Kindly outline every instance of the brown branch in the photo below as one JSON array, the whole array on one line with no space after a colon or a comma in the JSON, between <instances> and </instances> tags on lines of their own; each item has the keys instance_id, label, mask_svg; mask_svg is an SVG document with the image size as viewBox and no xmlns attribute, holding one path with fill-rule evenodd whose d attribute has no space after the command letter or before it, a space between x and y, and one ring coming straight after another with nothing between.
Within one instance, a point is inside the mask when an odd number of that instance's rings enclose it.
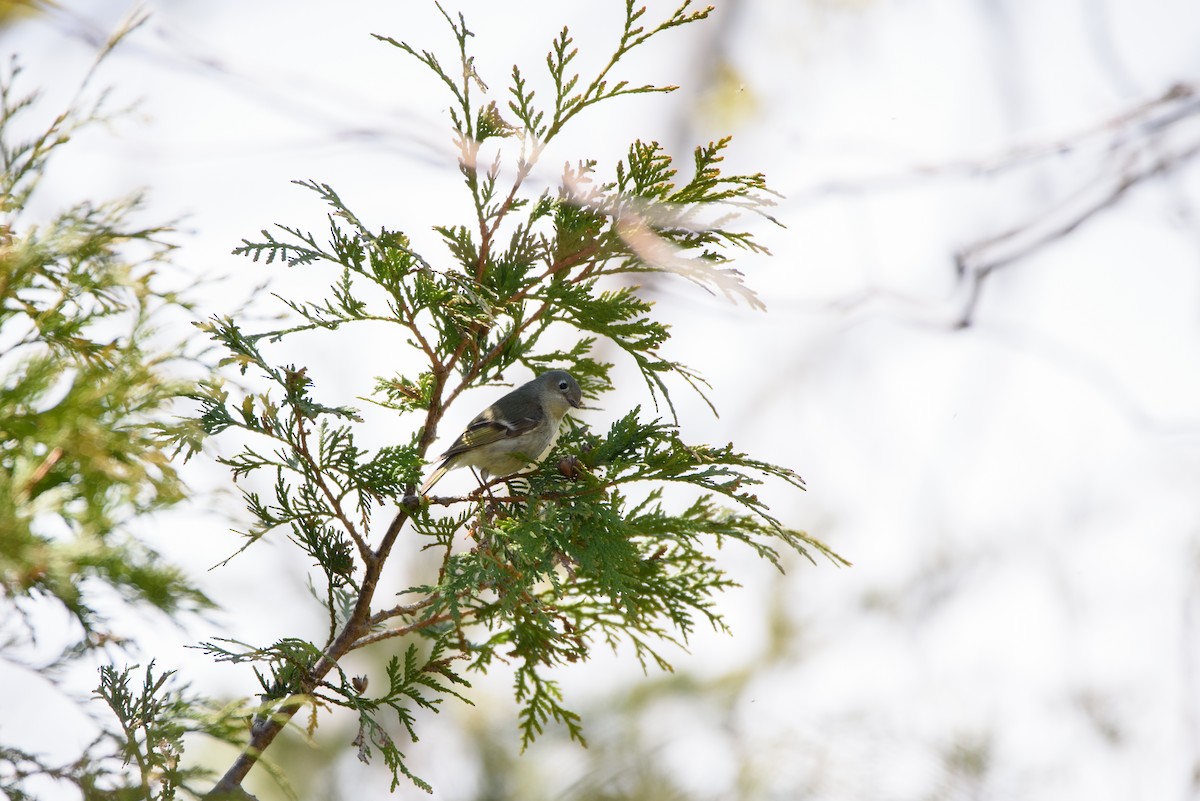
<instances>
[{"instance_id":1,"label":"brown branch","mask_svg":"<svg viewBox=\"0 0 1200 801\"><path fill-rule=\"evenodd\" d=\"M969 282L967 297L959 321L960 326L969 324L982 294L983 284L993 272L1025 258L1049 244L1065 237L1102 212L1118 203L1130 190L1187 162L1200 155L1200 142L1196 142L1156 158L1149 158L1143 153L1131 154L1127 161L1114 175L1100 177L1094 184L1023 224L965 248L956 254L956 263L960 272Z\"/></svg>"},{"instance_id":2,"label":"brown branch","mask_svg":"<svg viewBox=\"0 0 1200 801\"><path fill-rule=\"evenodd\" d=\"M247 795L241 787L242 781L293 716L307 703L307 699L336 666L339 659L356 647L356 642L370 630L371 605L383 567L399 533L409 516L408 510L401 509L397 514L386 531L379 547L373 554L369 550L362 585L354 609L338 635L301 679L299 691L284 701L269 715L255 721L251 729L249 741L224 775L206 796L213 799L243 798Z\"/></svg>"},{"instance_id":3,"label":"brown branch","mask_svg":"<svg viewBox=\"0 0 1200 801\"><path fill-rule=\"evenodd\" d=\"M412 332L421 348L429 360L431 365L435 372L441 366L435 351L430 345L416 322L416 318L410 303L405 302L398 305L404 320L403 325ZM414 256L420 263L422 269L433 271L427 261L416 253L409 251L410 255Z\"/></svg>"},{"instance_id":4,"label":"brown branch","mask_svg":"<svg viewBox=\"0 0 1200 801\"><path fill-rule=\"evenodd\" d=\"M435 592L420 601L416 603L408 605L398 605L389 609L378 612L371 616L370 623L373 627L384 621L394 617L413 614L433 604L440 597L440 593Z\"/></svg>"},{"instance_id":5,"label":"brown branch","mask_svg":"<svg viewBox=\"0 0 1200 801\"><path fill-rule=\"evenodd\" d=\"M452 366L452 361L448 360L445 365L438 365L433 367L434 383L430 397L430 402L421 431L421 436L417 445L418 456L424 457L433 441L436 437L437 425L444 412L444 404L441 398L446 382L446 378Z\"/></svg>"},{"instance_id":6,"label":"brown branch","mask_svg":"<svg viewBox=\"0 0 1200 801\"><path fill-rule=\"evenodd\" d=\"M1048 139L1017 144L996 155L965 157L937 163L919 164L898 172L855 178L837 178L806 188L785 192L787 199L783 205L794 206L824 201L831 195L855 195L867 192L894 191L938 177L988 177L1075 152L1091 141L1109 137L1102 145L1106 151L1128 145L1126 138L1132 135L1158 135L1166 128L1200 112L1199 86L1180 82L1170 87L1161 95L1138 104L1114 116L1067 134ZM1140 132L1128 130L1140 126Z\"/></svg>"},{"instance_id":7,"label":"brown branch","mask_svg":"<svg viewBox=\"0 0 1200 801\"><path fill-rule=\"evenodd\" d=\"M376 632L363 636L354 642L353 647L355 649L381 641L413 633L437 624L447 622L458 619L453 613L443 613L403 627Z\"/></svg>"},{"instance_id":8,"label":"brown branch","mask_svg":"<svg viewBox=\"0 0 1200 801\"><path fill-rule=\"evenodd\" d=\"M359 554L365 563L369 560L371 553L369 546L351 522L343 509L339 498L334 495L325 481L324 474L313 458L308 445L307 434L304 423L304 419L297 405L293 404L293 417L297 430L299 446L298 451L312 473L312 481L319 487L336 516L345 528L359 550Z\"/></svg>"},{"instance_id":9,"label":"brown branch","mask_svg":"<svg viewBox=\"0 0 1200 801\"><path fill-rule=\"evenodd\" d=\"M550 492L537 495L520 495L498 496L490 495L486 497L487 501L497 503L527 503L531 501L558 500L571 499L598 494L618 485L636 480L649 480L651 479L625 478L617 481L606 481L590 487L570 491ZM473 503L481 500L481 492L489 487L512 480L513 476L506 476L494 480L466 496L426 496L426 500L432 505L448 507L460 503Z\"/></svg>"}]
</instances>

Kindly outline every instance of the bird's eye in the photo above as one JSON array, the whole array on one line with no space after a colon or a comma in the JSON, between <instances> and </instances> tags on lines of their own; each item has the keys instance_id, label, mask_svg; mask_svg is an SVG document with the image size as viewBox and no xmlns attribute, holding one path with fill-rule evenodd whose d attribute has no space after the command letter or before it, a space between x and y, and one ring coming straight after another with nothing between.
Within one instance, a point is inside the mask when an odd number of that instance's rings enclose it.
<instances>
[{"instance_id":1,"label":"bird's eye","mask_svg":"<svg viewBox=\"0 0 1200 801\"><path fill-rule=\"evenodd\" d=\"M558 386L561 392L562 391L566 391L568 388L568 383L565 381L561 381Z\"/></svg>"}]
</instances>

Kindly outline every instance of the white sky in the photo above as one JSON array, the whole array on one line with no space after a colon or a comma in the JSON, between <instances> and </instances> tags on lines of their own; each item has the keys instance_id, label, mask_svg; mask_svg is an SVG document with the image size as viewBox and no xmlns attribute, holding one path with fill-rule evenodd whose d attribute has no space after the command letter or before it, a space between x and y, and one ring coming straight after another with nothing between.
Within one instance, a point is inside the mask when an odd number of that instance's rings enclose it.
<instances>
[{"instance_id":1,"label":"white sky","mask_svg":"<svg viewBox=\"0 0 1200 801\"><path fill-rule=\"evenodd\" d=\"M600 108L544 164L551 179L563 160L595 157L609 165L632 138L658 139L677 152L732 131L729 170L762 171L786 197L775 214L788 229L757 228L775 255L739 263L770 309L765 315L709 298L685 284L658 286L655 296L676 334L671 352L711 380L720 419L681 396L685 438L724 443L798 469L810 482L805 497L767 489L782 519L822 538L854 563L852 570L796 562L784 587L745 553L722 554L745 587L726 598L734 636L701 634L674 665L701 678L765 663L770 607L798 633L714 722L699 704L661 705L640 737L697 798L733 797L735 741L768 766L764 797L834 799L1153 799L1190 797L1198 745L1197 552L1200 517L1200 241L1195 210L1200 174L1192 162L1128 193L1074 232L991 276L969 329L954 328L967 294L954 272L954 252L1032 221L1051 220L1068 197L1103 197L1122 157L1151 157L1200 138L1195 114L1147 149L1139 141L1113 149L1108 122L1179 83L1200 82L1200 6L1186 0L1045 2L941 0L747 0L721 3L709 24L671 33L626 67L625 76L684 86L676 96L629 99ZM230 257L232 246L274 222L321 225L319 200L287 181L307 177L331 183L369 223L405 229L431 260L442 255L431 228L468 210L455 176L438 86L412 59L368 35L386 34L453 59L453 41L431 2L148 2L151 21L111 58L96 79L143 114L69 147L52 184L59 202L149 188L153 219L187 214L178 264L194 275L231 275L205 302L215 314L234 310L264 280L283 293L314 287L304 276ZM249 671L207 665L183 644L218 634L263 642L320 624L279 599L301 591L301 560L269 544L202 579L229 612L176 633L142 623L163 642L155 654L206 690L251 693ZM552 36L567 21L590 66L618 32L617 4L448 2L474 29L478 70L500 100L513 61L535 71ZM73 89L95 50L85 39L112 30L127 4L62 0L62 9L4 32L0 45L27 65L26 84L62 101ZM367 393L373 376L404 367L388 345L367 341L332 352L316 341L289 355L348 398ZM233 547L226 522L192 508L149 534L159 548L201 571ZM627 654L562 673L568 695L600 740L620 729L597 711L619 681L645 682ZM447 713L409 753L442 799L472 798L474 775L454 758L458 713ZM578 757L549 742L524 756L524 779L569 790ZM956 784L941 759L962 741L990 743L992 764L981 785ZM39 679L5 672L11 692L0 694L0 738L12 739L11 721L35 719L27 692ZM504 676L480 685L481 715L515 737L515 714ZM1084 145L995 173L983 169L1022 147L1036 152L1094 130ZM739 114L704 115L714 74L726 76ZM628 380L593 421L598 427L647 397ZM378 792L383 780L349 765L342 775ZM467 420L486 399L468 396L449 420ZM374 415L370 435L388 442L388 419ZM199 467L194 480L210 487L221 475ZM651 2L650 19L669 13L670 3ZM253 308L274 311L265 294Z\"/></svg>"}]
</instances>

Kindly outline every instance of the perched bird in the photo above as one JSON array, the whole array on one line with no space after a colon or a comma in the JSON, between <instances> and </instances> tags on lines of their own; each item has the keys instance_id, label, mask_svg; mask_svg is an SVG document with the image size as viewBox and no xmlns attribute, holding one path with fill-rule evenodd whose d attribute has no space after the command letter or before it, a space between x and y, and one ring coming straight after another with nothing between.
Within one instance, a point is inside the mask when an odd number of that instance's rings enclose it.
<instances>
[{"instance_id":1,"label":"perched bird","mask_svg":"<svg viewBox=\"0 0 1200 801\"><path fill-rule=\"evenodd\" d=\"M582 404L581 390L575 379L567 371L553 370L544 373L502 397L472 420L463 432L442 456L443 462L426 480L420 488L420 494L426 494L447 471L458 467L467 466L478 468L485 482L491 477L509 475L544 457L554 445L562 419L570 407L579 408Z\"/></svg>"}]
</instances>

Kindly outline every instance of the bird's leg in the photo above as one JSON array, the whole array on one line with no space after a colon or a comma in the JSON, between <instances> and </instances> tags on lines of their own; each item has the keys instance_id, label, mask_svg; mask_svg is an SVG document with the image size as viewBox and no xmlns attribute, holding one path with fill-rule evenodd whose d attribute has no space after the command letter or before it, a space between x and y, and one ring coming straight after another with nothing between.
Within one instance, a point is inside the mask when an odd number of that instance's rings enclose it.
<instances>
[{"instance_id":1,"label":"bird's leg","mask_svg":"<svg viewBox=\"0 0 1200 801\"><path fill-rule=\"evenodd\" d=\"M479 509L479 513L473 524L469 528L468 533L476 540L477 544L476 548L483 547L484 543L483 541L486 528L485 524L489 515L489 510L482 504ZM485 489L483 481L473 465L469 467L472 474L481 485L469 493L469 497L476 497L481 495Z\"/></svg>"},{"instance_id":2,"label":"bird's leg","mask_svg":"<svg viewBox=\"0 0 1200 801\"><path fill-rule=\"evenodd\" d=\"M469 496L474 497L482 495L486 488L486 483L474 466L468 466L468 468L479 484L480 485L470 492Z\"/></svg>"}]
</instances>

